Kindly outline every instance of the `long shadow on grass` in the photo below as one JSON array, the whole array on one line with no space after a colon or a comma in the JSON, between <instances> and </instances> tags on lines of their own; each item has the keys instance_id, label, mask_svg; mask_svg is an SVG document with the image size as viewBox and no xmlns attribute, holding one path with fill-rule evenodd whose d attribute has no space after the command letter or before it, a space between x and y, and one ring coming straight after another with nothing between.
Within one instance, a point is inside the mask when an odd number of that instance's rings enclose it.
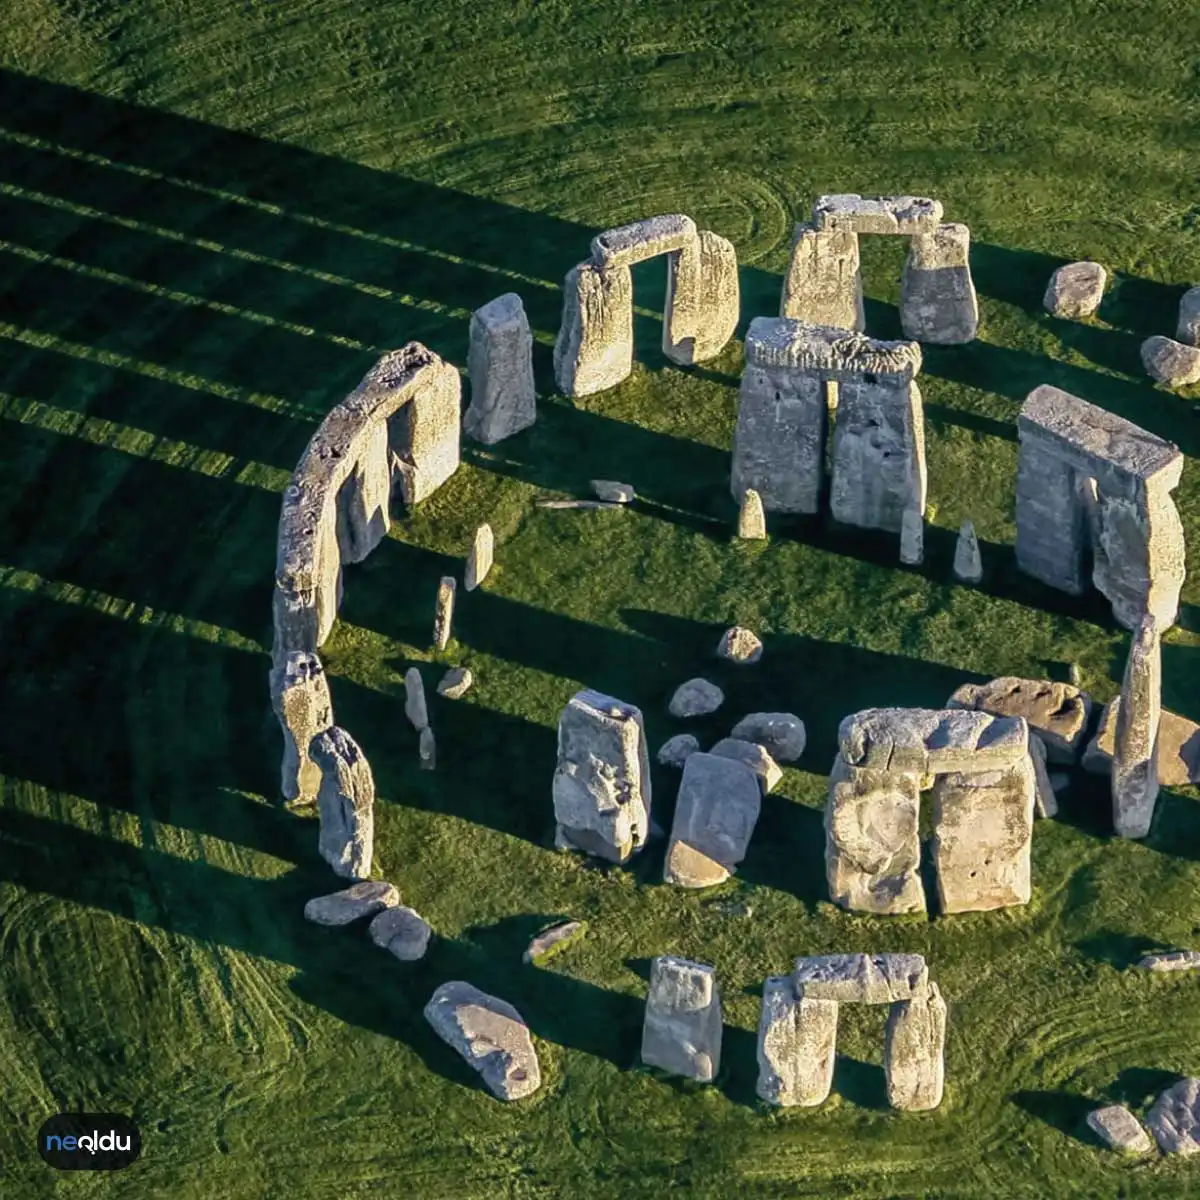
<instances>
[{"instance_id":1,"label":"long shadow on grass","mask_svg":"<svg viewBox=\"0 0 1200 1200\"><path fill-rule=\"evenodd\" d=\"M1025 1112L1065 1134L1089 1145L1095 1144L1096 1140L1086 1125L1087 1114L1098 1105L1086 1097L1062 1091L1036 1090L1021 1090L1011 1096L1012 1101Z\"/></svg>"}]
</instances>

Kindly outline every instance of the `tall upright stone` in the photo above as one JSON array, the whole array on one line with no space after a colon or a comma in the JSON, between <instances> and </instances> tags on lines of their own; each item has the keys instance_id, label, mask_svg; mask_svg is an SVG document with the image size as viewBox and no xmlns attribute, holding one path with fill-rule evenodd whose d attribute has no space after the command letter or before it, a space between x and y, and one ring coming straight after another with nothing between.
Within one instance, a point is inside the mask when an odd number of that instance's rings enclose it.
<instances>
[{"instance_id":1,"label":"tall upright stone","mask_svg":"<svg viewBox=\"0 0 1200 1200\"><path fill-rule=\"evenodd\" d=\"M373 777L365 755L350 735L344 729L334 726L313 738L308 753L321 772L318 800L320 826L318 850L339 877L364 880L371 872L373 849L373 811L375 792Z\"/></svg>"},{"instance_id":2,"label":"tall upright stone","mask_svg":"<svg viewBox=\"0 0 1200 1200\"><path fill-rule=\"evenodd\" d=\"M562 321L554 349L554 376L564 395L576 397L592 394L617 385L632 371L633 331L632 281L629 266L600 267L591 262L584 262L572 269L565 278Z\"/></svg>"},{"instance_id":3,"label":"tall upright stone","mask_svg":"<svg viewBox=\"0 0 1200 1200\"><path fill-rule=\"evenodd\" d=\"M836 327L862 332L865 328L858 234L850 229L819 230L811 224L801 223L796 228L789 268L784 280L779 315L817 325Z\"/></svg>"},{"instance_id":4,"label":"tall upright stone","mask_svg":"<svg viewBox=\"0 0 1200 1200\"><path fill-rule=\"evenodd\" d=\"M662 344L664 355L672 361L684 365L706 361L719 353L733 335L740 316L740 288L736 250L728 240L713 232L705 230L698 233L694 246L687 245L667 255L667 286Z\"/></svg>"},{"instance_id":5,"label":"tall upright stone","mask_svg":"<svg viewBox=\"0 0 1200 1200\"><path fill-rule=\"evenodd\" d=\"M829 1096L834 1072L839 1004L834 1000L798 997L792 976L766 978L764 985L757 1044L758 1076L756 1092L761 1099L780 1107L819 1105Z\"/></svg>"},{"instance_id":6,"label":"tall upright stone","mask_svg":"<svg viewBox=\"0 0 1200 1200\"><path fill-rule=\"evenodd\" d=\"M473 591L484 581L493 566L494 558L494 535L490 524L485 523L476 530L466 565L464 583L467 591Z\"/></svg>"},{"instance_id":7,"label":"tall upright stone","mask_svg":"<svg viewBox=\"0 0 1200 1200\"><path fill-rule=\"evenodd\" d=\"M947 1009L936 983L930 983L925 995L894 1002L889 1011L885 1035L884 1066L888 1102L894 1108L907 1111L924 1111L937 1108L942 1100L944 1088L944 1051Z\"/></svg>"},{"instance_id":8,"label":"tall upright stone","mask_svg":"<svg viewBox=\"0 0 1200 1200\"><path fill-rule=\"evenodd\" d=\"M712 1082L719 1069L722 1041L722 1009L714 967L665 954L652 960L649 986L644 1017L641 1057L645 1064L701 1082Z\"/></svg>"},{"instance_id":9,"label":"tall upright stone","mask_svg":"<svg viewBox=\"0 0 1200 1200\"><path fill-rule=\"evenodd\" d=\"M983 568L978 538L972 520L965 520L961 525L957 539L953 563L953 569L955 576L959 581L972 584L979 584L983 577Z\"/></svg>"},{"instance_id":10,"label":"tall upright stone","mask_svg":"<svg viewBox=\"0 0 1200 1200\"><path fill-rule=\"evenodd\" d=\"M341 561L353 563L363 561L385 536L390 528L390 499L392 488L392 471L387 422L379 421L363 431L359 439L359 449L353 466L337 493L336 510L337 537Z\"/></svg>"},{"instance_id":11,"label":"tall upright stone","mask_svg":"<svg viewBox=\"0 0 1200 1200\"><path fill-rule=\"evenodd\" d=\"M308 756L308 747L313 737L329 728L333 723L332 705L327 678L322 663L315 653L294 651L287 654L274 665L269 676L272 705L284 735L284 749L281 767L281 791L286 801L310 802L316 798L321 780L320 770Z\"/></svg>"},{"instance_id":12,"label":"tall upright stone","mask_svg":"<svg viewBox=\"0 0 1200 1200\"><path fill-rule=\"evenodd\" d=\"M446 576L441 579L436 598L433 637L434 646L439 650L444 650L448 644L452 635L453 616L457 585L454 577Z\"/></svg>"},{"instance_id":13,"label":"tall upright stone","mask_svg":"<svg viewBox=\"0 0 1200 1200\"><path fill-rule=\"evenodd\" d=\"M902 277L900 301L900 320L905 336L915 341L936 344L962 344L975 339L978 323L978 304L969 264L969 229L962 223L943 223L931 233L920 233L913 236Z\"/></svg>"},{"instance_id":14,"label":"tall upright stone","mask_svg":"<svg viewBox=\"0 0 1200 1200\"><path fill-rule=\"evenodd\" d=\"M420 732L429 726L428 710L423 681L419 668L414 666L407 670L404 678L405 694L405 714L415 730Z\"/></svg>"},{"instance_id":15,"label":"tall upright stone","mask_svg":"<svg viewBox=\"0 0 1200 1200\"><path fill-rule=\"evenodd\" d=\"M755 489L748 487L742 495L739 511L737 537L743 540L765 540L767 536L765 516L761 497Z\"/></svg>"},{"instance_id":16,"label":"tall upright stone","mask_svg":"<svg viewBox=\"0 0 1200 1200\"><path fill-rule=\"evenodd\" d=\"M1125 670L1117 716L1112 775L1113 820L1116 834L1128 838L1143 838L1150 832L1159 786L1157 767L1157 743L1161 713L1161 649L1157 621L1148 613L1142 620L1132 640Z\"/></svg>"},{"instance_id":17,"label":"tall upright stone","mask_svg":"<svg viewBox=\"0 0 1200 1200\"><path fill-rule=\"evenodd\" d=\"M525 429L536 421L536 399L532 358L532 335L520 296L515 293L506 293L472 313L469 329L468 369L470 381L471 401L464 417L464 430L469 437L486 445L492 445Z\"/></svg>"}]
</instances>

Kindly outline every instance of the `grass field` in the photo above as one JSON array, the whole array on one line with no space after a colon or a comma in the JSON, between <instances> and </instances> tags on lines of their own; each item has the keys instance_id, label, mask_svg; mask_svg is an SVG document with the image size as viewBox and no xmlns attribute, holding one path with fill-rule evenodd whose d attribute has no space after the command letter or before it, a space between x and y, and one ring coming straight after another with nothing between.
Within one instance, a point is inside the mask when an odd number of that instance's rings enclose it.
<instances>
[{"instance_id":1,"label":"grass field","mask_svg":"<svg viewBox=\"0 0 1200 1200\"><path fill-rule=\"evenodd\" d=\"M1200 979L1158 979L1127 969L1150 946L1200 945L1200 811L1194 791L1166 792L1144 844L1112 839L1104 783L1078 778L1059 819L1034 830L1034 901L1024 909L940 919L852 917L827 903L820 813L839 719L868 704L940 705L958 683L1004 674L1063 677L1072 662L1100 700L1116 692L1128 642L1099 596L1075 601L1016 574L1012 551L1017 409L1037 383L1065 386L1200 455L1196 398L1155 390L1137 363L1142 338L1172 331L1179 294L1200 279L1200 63L1192 43L1195 3L669 3L350 4L335 0L0 0L0 1194L9 1197L708 1197L1158 1197L1200 1194L1194 1163L1119 1161L1091 1141L1082 1117L1106 1097L1141 1106L1177 1075L1200 1073ZM741 344L696 369L670 367L658 349L662 264L636 271L639 367L619 389L572 404L555 394L549 362L564 275L600 227L677 210L733 240L742 263L743 319L775 313L793 225L822 190L932 194L972 230L981 338L964 348L926 348L924 374L932 521L923 568L899 568L894 539L852 535L817 520L773 523L769 544L734 545L727 481ZM372 948L364 932L307 925L302 903L334 882L317 856L315 822L277 804L279 733L268 704L271 575L280 493L314 426L382 351L416 338L463 365L469 311L509 289L521 293L535 331L541 412L536 427L488 452L468 444L457 476L346 577L346 602L326 653L337 715L369 755L378 785L377 868L438 931L427 959L407 966ZM665 715L672 688L700 672L727 686L727 706L696 729L713 739L751 708L794 710L809 723L809 750L765 808L739 878L701 895L661 886L661 845L627 871L554 853L550 791L557 712L580 685L605 689L644 708L652 747L684 726ZM933 1114L893 1114L884 1103L879 1010L845 1012L833 1097L815 1111L765 1112L753 1100L757 994L798 953L919 950L950 1004L946 1102ZM716 1086L698 1089L641 1070L636 1062L648 959L669 951L716 964L726 1004L725 1060ZM522 1105L499 1105L422 1020L422 1004L444 979L465 978L514 1002L535 1032L544 1088ZM33 1132L53 1111L131 1112L145 1135L142 1159L127 1172L57 1175L34 1154ZM496 528L499 566L481 591L462 597L455 639L443 655L429 651L434 593L484 519ZM440 768L423 774L402 708L402 675L417 662L431 691L445 663L470 664L479 682L463 702L434 701ZM1200 569L1164 647L1165 704L1200 719ZM1061 323L1039 307L1054 265L1095 257L1116 275L1098 319ZM902 244L864 239L869 331L894 337ZM535 494L582 495L593 476L628 480L642 497L630 512L537 512ZM588 920L588 935L539 968L519 963L528 935L559 914ZM764 635L761 665L721 671L711 656L721 629L736 620ZM987 576L979 589L953 583L953 532L970 515L981 533ZM1200 467L1189 461L1177 496L1191 548L1200 547ZM668 825L676 780L655 770L655 816Z\"/></svg>"}]
</instances>

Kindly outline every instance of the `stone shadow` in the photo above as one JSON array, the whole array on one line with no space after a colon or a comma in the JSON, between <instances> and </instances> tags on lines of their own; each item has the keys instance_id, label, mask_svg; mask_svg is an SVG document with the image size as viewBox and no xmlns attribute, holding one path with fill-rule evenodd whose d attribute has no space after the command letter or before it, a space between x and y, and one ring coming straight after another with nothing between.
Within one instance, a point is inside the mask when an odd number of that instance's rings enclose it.
<instances>
[{"instance_id":1,"label":"stone shadow","mask_svg":"<svg viewBox=\"0 0 1200 1200\"><path fill-rule=\"evenodd\" d=\"M872 1110L891 1110L887 1098L885 1073L882 1065L857 1059L839 1052L836 1056L832 1090L849 1102L859 1107Z\"/></svg>"},{"instance_id":2,"label":"stone shadow","mask_svg":"<svg viewBox=\"0 0 1200 1200\"><path fill-rule=\"evenodd\" d=\"M1126 970L1133 967L1145 955L1161 948L1161 943L1149 938L1131 935L1111 930L1106 930L1076 943L1076 948L1093 961L1107 964L1117 970Z\"/></svg>"},{"instance_id":3,"label":"stone shadow","mask_svg":"<svg viewBox=\"0 0 1200 1200\"><path fill-rule=\"evenodd\" d=\"M1012 1093L1011 1100L1020 1109L1055 1129L1088 1145L1097 1144L1086 1123L1086 1116L1097 1106L1095 1102L1083 1096L1063 1091L1037 1090L1023 1090Z\"/></svg>"}]
</instances>

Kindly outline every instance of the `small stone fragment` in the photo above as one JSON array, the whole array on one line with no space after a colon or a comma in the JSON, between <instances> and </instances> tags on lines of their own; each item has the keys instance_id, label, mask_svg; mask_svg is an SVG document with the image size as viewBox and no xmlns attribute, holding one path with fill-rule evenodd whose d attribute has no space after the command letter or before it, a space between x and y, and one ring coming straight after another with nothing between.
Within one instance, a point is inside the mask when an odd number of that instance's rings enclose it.
<instances>
[{"instance_id":1,"label":"small stone fragment","mask_svg":"<svg viewBox=\"0 0 1200 1200\"><path fill-rule=\"evenodd\" d=\"M754 664L761 658L763 650L762 642L751 630L741 627L732 627L723 634L717 650L718 656L732 662L742 664Z\"/></svg>"},{"instance_id":2,"label":"small stone fragment","mask_svg":"<svg viewBox=\"0 0 1200 1200\"><path fill-rule=\"evenodd\" d=\"M635 489L631 485L615 481L601 480L592 480L591 485L593 492L598 499L607 503L622 504L628 504L636 499Z\"/></svg>"},{"instance_id":3,"label":"small stone fragment","mask_svg":"<svg viewBox=\"0 0 1200 1200\"><path fill-rule=\"evenodd\" d=\"M737 538L744 540L765 540L767 536L765 517L762 500L758 491L753 488L746 488L743 493L739 512Z\"/></svg>"},{"instance_id":4,"label":"small stone fragment","mask_svg":"<svg viewBox=\"0 0 1200 1200\"><path fill-rule=\"evenodd\" d=\"M320 783L320 772L308 755L308 747L313 737L333 725L332 706L327 678L321 661L315 653L294 651L285 655L272 669L269 676L272 704L284 735L284 750L281 768L281 790L285 800L306 802L315 799Z\"/></svg>"},{"instance_id":5,"label":"small stone fragment","mask_svg":"<svg viewBox=\"0 0 1200 1200\"><path fill-rule=\"evenodd\" d=\"M752 713L737 723L730 734L732 738L753 742L763 746L776 761L786 763L795 761L803 755L806 744L806 729L803 721L791 713Z\"/></svg>"},{"instance_id":6,"label":"small stone fragment","mask_svg":"<svg viewBox=\"0 0 1200 1200\"><path fill-rule=\"evenodd\" d=\"M434 733L431 727L427 726L420 731L418 749L419 765L422 770L434 770L436 766L436 742Z\"/></svg>"},{"instance_id":7,"label":"small stone fragment","mask_svg":"<svg viewBox=\"0 0 1200 1200\"><path fill-rule=\"evenodd\" d=\"M364 881L335 893L315 898L306 903L304 913L305 919L324 926L343 926L365 916L370 916L398 905L400 901L399 891L392 884L381 881Z\"/></svg>"},{"instance_id":8,"label":"small stone fragment","mask_svg":"<svg viewBox=\"0 0 1200 1200\"><path fill-rule=\"evenodd\" d=\"M678 768L682 768L689 756L700 751L700 744L697 738L691 734L680 734L672 737L661 746L657 755L657 760L660 765Z\"/></svg>"},{"instance_id":9,"label":"small stone fragment","mask_svg":"<svg viewBox=\"0 0 1200 1200\"><path fill-rule=\"evenodd\" d=\"M757 1056L759 1071L756 1092L763 1100L782 1107L819 1105L828 1097L833 1078L839 1005L836 1001L797 997L791 976L765 979L758 1031Z\"/></svg>"},{"instance_id":10,"label":"small stone fragment","mask_svg":"<svg viewBox=\"0 0 1200 1200\"><path fill-rule=\"evenodd\" d=\"M888 1101L893 1108L904 1111L928 1111L940 1106L944 1088L944 1050L947 1008L936 983L930 983L926 994L893 1003L889 1011L885 1035L884 1066Z\"/></svg>"},{"instance_id":11,"label":"small stone fragment","mask_svg":"<svg viewBox=\"0 0 1200 1200\"><path fill-rule=\"evenodd\" d=\"M551 954L582 935L586 930L586 924L576 920L568 920L555 925L543 931L533 938L523 955L523 962L532 963Z\"/></svg>"},{"instance_id":12,"label":"small stone fragment","mask_svg":"<svg viewBox=\"0 0 1200 1200\"><path fill-rule=\"evenodd\" d=\"M953 568L956 578L965 583L977 584L982 581L983 573L980 549L973 522L967 519L961 525L955 550Z\"/></svg>"},{"instance_id":13,"label":"small stone fragment","mask_svg":"<svg viewBox=\"0 0 1200 1200\"><path fill-rule=\"evenodd\" d=\"M371 770L363 752L345 730L334 726L315 737L309 745L309 755L321 770L321 783L318 793L319 835L318 850L336 873L345 878L362 879L370 874L373 854L373 810L375 791Z\"/></svg>"},{"instance_id":14,"label":"small stone fragment","mask_svg":"<svg viewBox=\"0 0 1200 1200\"><path fill-rule=\"evenodd\" d=\"M1181 298L1179 307L1176 340L1184 345L1193 347L1200 346L1200 287L1191 287Z\"/></svg>"},{"instance_id":15,"label":"small stone fragment","mask_svg":"<svg viewBox=\"0 0 1200 1200\"><path fill-rule=\"evenodd\" d=\"M405 676L405 715L415 729L419 732L429 726L428 712L422 677L418 668L414 666L407 670Z\"/></svg>"},{"instance_id":16,"label":"small stone fragment","mask_svg":"<svg viewBox=\"0 0 1200 1200\"><path fill-rule=\"evenodd\" d=\"M1155 953L1145 956L1136 964L1138 968L1154 972L1168 972L1200 970L1200 951L1188 950Z\"/></svg>"},{"instance_id":17,"label":"small stone fragment","mask_svg":"<svg viewBox=\"0 0 1200 1200\"><path fill-rule=\"evenodd\" d=\"M438 987L425 1007L424 1015L437 1034L479 1072L486 1087L501 1100L514 1101L530 1095L540 1087L540 1068L528 1027L514 1007L462 981L451 981Z\"/></svg>"},{"instance_id":18,"label":"small stone fragment","mask_svg":"<svg viewBox=\"0 0 1200 1200\"><path fill-rule=\"evenodd\" d=\"M454 605L456 592L456 580L451 576L441 578L436 599L433 638L434 645L439 650L445 649L451 637Z\"/></svg>"},{"instance_id":19,"label":"small stone fragment","mask_svg":"<svg viewBox=\"0 0 1200 1200\"><path fill-rule=\"evenodd\" d=\"M466 591L473 591L485 580L494 563L494 535L491 526L487 522L478 528L474 536L472 547L468 557L465 572L464 583Z\"/></svg>"},{"instance_id":20,"label":"small stone fragment","mask_svg":"<svg viewBox=\"0 0 1200 1200\"><path fill-rule=\"evenodd\" d=\"M743 763L753 771L758 778L761 790L765 796L783 779L783 772L765 748L757 743L733 738L726 738L717 742L708 753Z\"/></svg>"},{"instance_id":21,"label":"small stone fragment","mask_svg":"<svg viewBox=\"0 0 1200 1200\"><path fill-rule=\"evenodd\" d=\"M418 913L406 906L390 907L381 912L371 921L368 931L375 944L389 951L397 958L403 961L416 961L424 957L432 932L430 926Z\"/></svg>"},{"instance_id":22,"label":"small stone fragment","mask_svg":"<svg viewBox=\"0 0 1200 1200\"><path fill-rule=\"evenodd\" d=\"M714 967L671 956L660 956L652 960L649 988L646 1003L641 1051L642 1062L665 1071L702 1082L712 1082L719 1069L723 1029L720 997Z\"/></svg>"},{"instance_id":23,"label":"small stone fragment","mask_svg":"<svg viewBox=\"0 0 1200 1200\"><path fill-rule=\"evenodd\" d=\"M1090 1111L1086 1119L1088 1126L1110 1149L1129 1154L1141 1154L1149 1152L1153 1147L1153 1143L1145 1130L1129 1110L1121 1105L1112 1105Z\"/></svg>"},{"instance_id":24,"label":"small stone fragment","mask_svg":"<svg viewBox=\"0 0 1200 1200\"><path fill-rule=\"evenodd\" d=\"M1146 1116L1146 1124L1164 1154L1190 1155L1200 1151L1200 1077L1187 1077L1162 1092Z\"/></svg>"},{"instance_id":25,"label":"small stone fragment","mask_svg":"<svg viewBox=\"0 0 1200 1200\"><path fill-rule=\"evenodd\" d=\"M911 507L905 509L902 515L900 542L900 562L906 565L920 565L923 560L924 519L920 511Z\"/></svg>"},{"instance_id":26,"label":"small stone fragment","mask_svg":"<svg viewBox=\"0 0 1200 1200\"><path fill-rule=\"evenodd\" d=\"M1051 277L1043 299L1044 308L1052 315L1064 319L1081 319L1092 316L1098 309L1102 299L1107 277L1104 268L1097 263L1085 261L1065 265L1057 269Z\"/></svg>"},{"instance_id":27,"label":"small stone fragment","mask_svg":"<svg viewBox=\"0 0 1200 1200\"><path fill-rule=\"evenodd\" d=\"M473 686L473 676L470 668L460 667L448 669L437 687L437 693L446 698L454 700L461 698Z\"/></svg>"},{"instance_id":28,"label":"small stone fragment","mask_svg":"<svg viewBox=\"0 0 1200 1200\"><path fill-rule=\"evenodd\" d=\"M694 678L679 686L673 695L668 707L670 714L678 718L687 718L706 715L716 711L724 701L724 694L717 686L701 678Z\"/></svg>"}]
</instances>

